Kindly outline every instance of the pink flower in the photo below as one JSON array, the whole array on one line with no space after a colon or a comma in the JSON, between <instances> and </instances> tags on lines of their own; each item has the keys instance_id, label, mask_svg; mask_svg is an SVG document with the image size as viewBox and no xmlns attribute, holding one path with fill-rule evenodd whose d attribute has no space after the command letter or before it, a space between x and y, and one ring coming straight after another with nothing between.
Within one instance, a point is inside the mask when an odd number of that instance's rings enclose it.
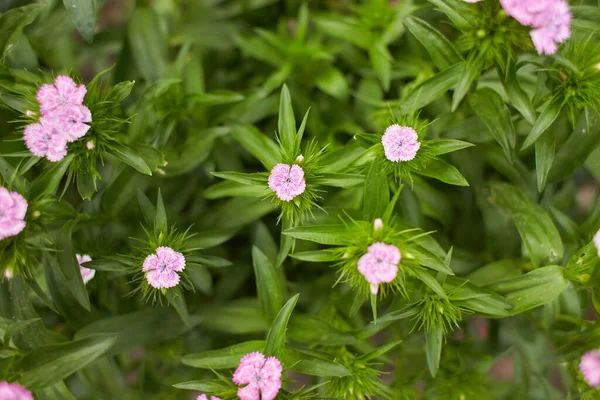
<instances>
[{"instance_id":1,"label":"pink flower","mask_svg":"<svg viewBox=\"0 0 600 400\"><path fill-rule=\"evenodd\" d=\"M274 357L265 358L264 355L258 352L254 352L246 355L240 360L240 364L234 373L232 381L237 385L247 384L248 385L238 390L238 395L241 400L273 400L276 396L281 387L281 380L282 368L280 362Z\"/></svg>"},{"instance_id":2,"label":"pink flower","mask_svg":"<svg viewBox=\"0 0 600 400\"><path fill-rule=\"evenodd\" d=\"M415 130L409 127L405 127L394 124L387 128L382 138L382 142L386 158L392 162L407 161L414 159L421 145L418 140L418 136Z\"/></svg>"},{"instance_id":3,"label":"pink flower","mask_svg":"<svg viewBox=\"0 0 600 400\"><path fill-rule=\"evenodd\" d=\"M59 161L67 155L67 140L60 132L58 128L57 121L51 118L41 117L37 123L27 125L24 130L24 138L27 148L36 156L41 157L45 157L50 161L55 162Z\"/></svg>"},{"instance_id":4,"label":"pink flower","mask_svg":"<svg viewBox=\"0 0 600 400\"><path fill-rule=\"evenodd\" d=\"M203 395L198 396L196 400L208 400L206 395L205 394L201 394ZM210 400L221 400L220 398L213 396L211 396Z\"/></svg>"},{"instance_id":5,"label":"pink flower","mask_svg":"<svg viewBox=\"0 0 600 400\"><path fill-rule=\"evenodd\" d=\"M463 0L464 2L473 3L479 2L482 0Z\"/></svg>"},{"instance_id":6,"label":"pink flower","mask_svg":"<svg viewBox=\"0 0 600 400\"><path fill-rule=\"evenodd\" d=\"M302 194L306 188L306 184L304 178L304 171L299 165L295 164L291 166L289 165L280 163L274 166L268 179L269 188L275 193L280 200L289 201Z\"/></svg>"},{"instance_id":7,"label":"pink flower","mask_svg":"<svg viewBox=\"0 0 600 400\"><path fill-rule=\"evenodd\" d=\"M57 76L53 85L45 84L41 86L37 94L37 99L40 104L40 110L43 116L53 112L65 105L82 105L84 97L86 93L86 88L83 84L78 86L69 76Z\"/></svg>"},{"instance_id":8,"label":"pink flower","mask_svg":"<svg viewBox=\"0 0 600 400\"><path fill-rule=\"evenodd\" d=\"M0 399L5 400L34 400L31 392L22 386L16 383L9 383L5 381L0 382Z\"/></svg>"},{"instance_id":9,"label":"pink flower","mask_svg":"<svg viewBox=\"0 0 600 400\"><path fill-rule=\"evenodd\" d=\"M17 192L9 192L5 187L0 187L0 240L19 234L25 227L26 223L24 220L28 205L26 200Z\"/></svg>"},{"instance_id":10,"label":"pink flower","mask_svg":"<svg viewBox=\"0 0 600 400\"><path fill-rule=\"evenodd\" d=\"M168 247L158 247L155 254L148 255L143 264L143 272L146 272L146 279L151 286L158 289L169 288L179 285L180 277L176 272L182 272L185 268L185 260L184 255Z\"/></svg>"},{"instance_id":11,"label":"pink flower","mask_svg":"<svg viewBox=\"0 0 600 400\"><path fill-rule=\"evenodd\" d=\"M502 6L508 15L512 16L523 25L535 28L530 33L534 45L539 54L552 54L556 52L558 43L564 42L570 35L570 24L572 17L568 4L565 0L500 0Z\"/></svg>"},{"instance_id":12,"label":"pink flower","mask_svg":"<svg viewBox=\"0 0 600 400\"><path fill-rule=\"evenodd\" d=\"M593 240L598 252L598 256L600 257L600 229L594 236Z\"/></svg>"},{"instance_id":13,"label":"pink flower","mask_svg":"<svg viewBox=\"0 0 600 400\"><path fill-rule=\"evenodd\" d=\"M589 385L593 387L597 387L600 386L600 350L593 350L589 351L582 356L579 367L582 374Z\"/></svg>"},{"instance_id":14,"label":"pink flower","mask_svg":"<svg viewBox=\"0 0 600 400\"><path fill-rule=\"evenodd\" d=\"M90 110L85 105L77 105L67 104L62 107L54 111L53 116L58 119L58 125L61 135L69 142L74 141L84 136L90 128L90 126L85 124L91 122L92 118Z\"/></svg>"},{"instance_id":15,"label":"pink flower","mask_svg":"<svg viewBox=\"0 0 600 400\"><path fill-rule=\"evenodd\" d=\"M83 255L76 254L76 256L77 260L80 265L80 271L81 273L84 284L87 284L93 277L94 279L95 273L96 272L94 269L90 269L82 266L81 265L82 264L86 262L92 261L91 257L88 255Z\"/></svg>"},{"instance_id":16,"label":"pink flower","mask_svg":"<svg viewBox=\"0 0 600 400\"><path fill-rule=\"evenodd\" d=\"M398 271L398 265L401 259L401 254L399 250L396 246L386 244L381 242L377 242L368 247L368 252L361 257L358 262L358 270L370 284L371 288L371 293L378 294L378 287L380 283L390 283L396 278Z\"/></svg>"}]
</instances>

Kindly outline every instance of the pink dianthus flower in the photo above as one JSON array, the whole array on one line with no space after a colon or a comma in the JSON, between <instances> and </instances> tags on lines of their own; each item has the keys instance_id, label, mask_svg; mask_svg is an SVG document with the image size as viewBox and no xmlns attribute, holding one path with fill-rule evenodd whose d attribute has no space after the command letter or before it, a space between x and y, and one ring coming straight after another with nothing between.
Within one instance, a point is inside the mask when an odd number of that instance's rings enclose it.
<instances>
[{"instance_id":1,"label":"pink dianthus flower","mask_svg":"<svg viewBox=\"0 0 600 400\"><path fill-rule=\"evenodd\" d=\"M86 262L92 261L91 257L88 255L83 255L76 254L76 256L77 260L80 265L80 270L84 284L87 284L95 275L95 270L81 266L81 264L85 263Z\"/></svg>"},{"instance_id":2,"label":"pink dianthus flower","mask_svg":"<svg viewBox=\"0 0 600 400\"><path fill-rule=\"evenodd\" d=\"M25 227L26 223L24 220L28 206L27 202L18 192L9 192L5 187L0 187L0 240L19 234Z\"/></svg>"},{"instance_id":3,"label":"pink dianthus flower","mask_svg":"<svg viewBox=\"0 0 600 400\"><path fill-rule=\"evenodd\" d=\"M581 359L579 367L582 374L589 385L593 387L597 387L600 386L600 350L591 350L584 354Z\"/></svg>"},{"instance_id":4,"label":"pink dianthus flower","mask_svg":"<svg viewBox=\"0 0 600 400\"><path fill-rule=\"evenodd\" d=\"M280 200L285 201L289 201L302 194L306 188L306 184L304 178L304 171L299 165L295 164L291 166L286 164L281 163L274 166L268 179L269 188L275 193Z\"/></svg>"},{"instance_id":5,"label":"pink dianthus flower","mask_svg":"<svg viewBox=\"0 0 600 400\"><path fill-rule=\"evenodd\" d=\"M41 117L38 123L28 124L24 130L24 138L27 148L36 156L41 157L45 157L50 161L55 162L59 161L67 155L67 138L61 134L56 120L51 118Z\"/></svg>"},{"instance_id":6,"label":"pink dianthus flower","mask_svg":"<svg viewBox=\"0 0 600 400\"><path fill-rule=\"evenodd\" d=\"M22 386L16 383L9 383L5 381L0 382L0 399L5 400L34 400L31 392Z\"/></svg>"},{"instance_id":7,"label":"pink dianthus flower","mask_svg":"<svg viewBox=\"0 0 600 400\"><path fill-rule=\"evenodd\" d=\"M146 272L145 277L149 284L153 287L158 289L169 288L179 285L180 277L176 272L184 271L186 262L183 254L168 247L158 247L155 254L148 255L143 264L143 272Z\"/></svg>"},{"instance_id":8,"label":"pink dianthus flower","mask_svg":"<svg viewBox=\"0 0 600 400\"><path fill-rule=\"evenodd\" d=\"M394 124L387 128L382 138L382 143L385 155L388 160L393 162L413 160L420 148L421 144L418 140L418 136L416 132L413 128L401 126Z\"/></svg>"},{"instance_id":9,"label":"pink dianthus flower","mask_svg":"<svg viewBox=\"0 0 600 400\"><path fill-rule=\"evenodd\" d=\"M75 105L67 104L55 111L55 117L58 119L57 124L61 134L70 142L74 141L84 136L90 128L90 126L86 124L92 121L91 111L85 105Z\"/></svg>"},{"instance_id":10,"label":"pink dianthus flower","mask_svg":"<svg viewBox=\"0 0 600 400\"><path fill-rule=\"evenodd\" d=\"M196 398L196 400L208 400L206 395L204 393ZM213 396L211 396L210 400L221 400L220 398Z\"/></svg>"},{"instance_id":11,"label":"pink dianthus flower","mask_svg":"<svg viewBox=\"0 0 600 400\"><path fill-rule=\"evenodd\" d=\"M257 352L245 355L240 361L240 363L233 376L233 382L237 385L247 384L248 385L238 390L238 395L241 400L274 400L281 387L281 381L282 367L280 362L274 357L265 358L264 354Z\"/></svg>"},{"instance_id":12,"label":"pink dianthus flower","mask_svg":"<svg viewBox=\"0 0 600 400\"><path fill-rule=\"evenodd\" d=\"M69 76L57 76L53 84L45 84L41 86L36 96L37 99L40 104L40 110L43 116L44 115L51 113L66 105L82 105L84 97L86 93L86 88L83 84L78 86Z\"/></svg>"},{"instance_id":13,"label":"pink dianthus flower","mask_svg":"<svg viewBox=\"0 0 600 400\"><path fill-rule=\"evenodd\" d=\"M368 252L361 257L358 262L358 270L370 284L372 294L377 294L378 290L379 284L392 282L396 278L398 271L398 265L401 259L401 254L398 248L394 245L390 245L380 242L376 242L369 246Z\"/></svg>"}]
</instances>

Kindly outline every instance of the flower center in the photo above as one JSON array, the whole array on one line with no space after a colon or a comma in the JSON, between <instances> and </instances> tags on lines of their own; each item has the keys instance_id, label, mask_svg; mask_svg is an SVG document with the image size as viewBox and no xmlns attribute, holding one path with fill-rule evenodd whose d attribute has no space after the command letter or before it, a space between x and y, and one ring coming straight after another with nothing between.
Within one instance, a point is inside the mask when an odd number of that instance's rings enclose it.
<instances>
[{"instance_id":1,"label":"flower center","mask_svg":"<svg viewBox=\"0 0 600 400\"><path fill-rule=\"evenodd\" d=\"M161 273L165 272L167 268L167 264L166 263L162 263L159 267L159 269Z\"/></svg>"}]
</instances>

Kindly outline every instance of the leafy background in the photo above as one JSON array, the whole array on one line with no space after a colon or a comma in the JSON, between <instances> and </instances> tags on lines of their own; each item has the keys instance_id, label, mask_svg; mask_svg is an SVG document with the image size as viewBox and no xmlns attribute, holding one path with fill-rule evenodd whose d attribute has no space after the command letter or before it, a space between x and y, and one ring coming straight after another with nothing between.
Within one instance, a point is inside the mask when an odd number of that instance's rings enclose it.
<instances>
[{"instance_id":1,"label":"leafy background","mask_svg":"<svg viewBox=\"0 0 600 400\"><path fill-rule=\"evenodd\" d=\"M596 1L574 1L572 52L562 51L544 68L545 59L525 50L516 65L472 67L468 44L460 43L456 15L472 5L450 0L389 2L238 0L175 1L91 0L38 1L5 0L0 5L0 48L3 60L0 76L1 165L3 180L25 179L38 197L52 203L42 217L51 244L60 254L85 253L98 261L96 278L85 287L69 281L68 261L46 250L30 266L32 276L6 280L0 285L1 379L15 379L34 390L38 399L190 399L190 389L225 391L212 369L227 377L244 353L266 348L282 357L290 372L284 398L330 397L339 386L342 398L363 398L346 390L351 380L358 389L378 380L359 372L366 361L382 373L383 384L368 390L382 398L480 399L484 398L545 399L592 394L577 373L578 356L597 345L597 256L590 238L600 226L598 193L600 125L592 103L567 108L565 92L549 99L548 75L573 72L570 54L585 53L585 39L597 40L600 12ZM314 251L335 244L311 234L311 226L338 223L340 214L361 218L394 194L395 179L378 184L379 175L352 163L366 151L356 134L382 131L399 107L429 120L428 139L459 139L477 145L441 157L458 169L470 186L457 187L415 173L404 185L394 210L402 224L429 232L426 247L449 266L457 277L421 275L415 290L440 287L464 311L459 330L434 340L415 328L402 296L379 298L377 325L369 302L361 303L345 283L334 286L338 275L329 262L309 262L279 255L296 236L295 253ZM70 74L86 82L113 65L101 78L105 86L135 80L130 95L122 101L122 114L132 120L121 128L117 139L127 150L106 155L95 184L78 177L76 185L61 179L66 169L17 156L26 149L19 140L17 98L11 89L36 80L41 72ZM366 175L365 183L326 187L314 218L284 236L276 208L255 187L224 183L213 172L265 172L262 157L279 126L281 86L286 83L297 122L310 107L305 136L326 147L323 172ZM132 253L132 238L144 237L140 223L152 222L147 206L160 194L167 220L183 231L192 225L191 247L202 247L203 265L189 271L194 290L184 292L186 308L148 304L142 299L125 270L109 260L112 255ZM310 393L292 394L295 389L321 384Z\"/></svg>"}]
</instances>

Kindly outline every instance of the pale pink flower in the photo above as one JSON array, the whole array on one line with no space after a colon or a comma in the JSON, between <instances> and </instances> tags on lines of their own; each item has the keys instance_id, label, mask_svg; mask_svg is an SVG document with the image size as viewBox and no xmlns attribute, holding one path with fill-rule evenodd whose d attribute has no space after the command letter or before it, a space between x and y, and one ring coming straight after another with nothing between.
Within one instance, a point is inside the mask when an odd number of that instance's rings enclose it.
<instances>
[{"instance_id":1,"label":"pale pink flower","mask_svg":"<svg viewBox=\"0 0 600 400\"><path fill-rule=\"evenodd\" d=\"M26 223L24 220L28 206L27 202L18 192L9 192L5 187L0 187L0 240L19 234L25 227Z\"/></svg>"},{"instance_id":2,"label":"pale pink flower","mask_svg":"<svg viewBox=\"0 0 600 400\"><path fill-rule=\"evenodd\" d=\"M82 105L84 97L86 93L86 88L83 84L78 86L69 76L57 76L53 84L45 84L41 86L37 94L37 99L40 104L40 110L43 115L53 112L65 105Z\"/></svg>"},{"instance_id":3,"label":"pale pink flower","mask_svg":"<svg viewBox=\"0 0 600 400\"><path fill-rule=\"evenodd\" d=\"M598 255L600 258L600 230L594 235L593 240L595 245L597 249Z\"/></svg>"},{"instance_id":4,"label":"pale pink flower","mask_svg":"<svg viewBox=\"0 0 600 400\"><path fill-rule=\"evenodd\" d=\"M11 280L14 276L12 271L10 270L12 269L7 268L4 272L4 278L8 280Z\"/></svg>"},{"instance_id":5,"label":"pale pink flower","mask_svg":"<svg viewBox=\"0 0 600 400\"><path fill-rule=\"evenodd\" d=\"M54 111L53 116L58 119L58 128L62 136L66 138L68 142L74 141L84 136L90 128L90 125L84 124L92 121L91 111L85 105L75 105L67 104Z\"/></svg>"},{"instance_id":6,"label":"pale pink flower","mask_svg":"<svg viewBox=\"0 0 600 400\"><path fill-rule=\"evenodd\" d=\"M184 271L186 262L183 254L175 251L168 247L158 247L155 254L148 255L143 264L143 272L146 272L146 279L151 286L158 289L169 288L179 285L180 277L176 272Z\"/></svg>"},{"instance_id":7,"label":"pale pink flower","mask_svg":"<svg viewBox=\"0 0 600 400\"><path fill-rule=\"evenodd\" d=\"M481 1L483 0L462 0L465 2L472 3L476 3Z\"/></svg>"},{"instance_id":8,"label":"pale pink flower","mask_svg":"<svg viewBox=\"0 0 600 400\"><path fill-rule=\"evenodd\" d=\"M92 261L91 257L88 255L83 255L76 254L77 261L80 266L80 270L84 284L86 284L93 278L94 278L96 271L93 269L88 268L81 266L81 264L85 263L86 262Z\"/></svg>"},{"instance_id":9,"label":"pale pink flower","mask_svg":"<svg viewBox=\"0 0 600 400\"><path fill-rule=\"evenodd\" d=\"M247 384L248 385L238 390L238 397L242 400L274 400L281 387L281 381L282 367L280 362L274 357L265 358L264 354L256 352L245 355L240 361L240 363L233 376L233 382L237 385Z\"/></svg>"},{"instance_id":10,"label":"pale pink flower","mask_svg":"<svg viewBox=\"0 0 600 400\"><path fill-rule=\"evenodd\" d=\"M196 400L208 400L206 395L205 394L201 394L203 395L198 396ZM220 398L213 396L211 396L210 400L221 400Z\"/></svg>"},{"instance_id":11,"label":"pale pink flower","mask_svg":"<svg viewBox=\"0 0 600 400\"><path fill-rule=\"evenodd\" d=\"M289 165L280 163L274 166L268 179L269 188L275 193L280 200L289 201L302 194L306 188L306 184L304 178L304 171L298 164Z\"/></svg>"},{"instance_id":12,"label":"pale pink flower","mask_svg":"<svg viewBox=\"0 0 600 400\"><path fill-rule=\"evenodd\" d=\"M593 387L597 387L600 386L600 350L591 350L584 354L581 359L579 367L582 374L589 385Z\"/></svg>"},{"instance_id":13,"label":"pale pink flower","mask_svg":"<svg viewBox=\"0 0 600 400\"><path fill-rule=\"evenodd\" d=\"M374 229L375 231L379 231L383 229L383 222L381 218L376 218L374 221Z\"/></svg>"},{"instance_id":14,"label":"pale pink flower","mask_svg":"<svg viewBox=\"0 0 600 400\"><path fill-rule=\"evenodd\" d=\"M369 245L368 252L361 257L358 262L358 270L370 284L372 294L378 294L379 284L392 282L396 278L398 271L398 265L401 259L401 254L399 250L396 246L380 242Z\"/></svg>"},{"instance_id":15,"label":"pale pink flower","mask_svg":"<svg viewBox=\"0 0 600 400\"><path fill-rule=\"evenodd\" d=\"M539 54L554 54L557 50L558 43L564 42L570 35L570 25L572 17L568 4L565 0L500 0L502 6L508 15L512 16L523 25L532 27L530 34L535 47Z\"/></svg>"},{"instance_id":16,"label":"pale pink flower","mask_svg":"<svg viewBox=\"0 0 600 400\"><path fill-rule=\"evenodd\" d=\"M22 386L16 383L9 383L5 381L0 382L0 399L5 400L34 400L31 392Z\"/></svg>"},{"instance_id":17,"label":"pale pink flower","mask_svg":"<svg viewBox=\"0 0 600 400\"><path fill-rule=\"evenodd\" d=\"M394 124L387 128L382 138L382 144L384 148L385 155L387 159L393 162L413 160L417 153L421 145L421 144L418 140L418 136L416 132L413 128L401 126Z\"/></svg>"},{"instance_id":18,"label":"pale pink flower","mask_svg":"<svg viewBox=\"0 0 600 400\"><path fill-rule=\"evenodd\" d=\"M45 157L50 161L55 162L59 161L67 155L67 140L60 132L56 120L51 118L41 117L38 123L28 124L24 130L24 140L27 148L36 156L41 157Z\"/></svg>"}]
</instances>

